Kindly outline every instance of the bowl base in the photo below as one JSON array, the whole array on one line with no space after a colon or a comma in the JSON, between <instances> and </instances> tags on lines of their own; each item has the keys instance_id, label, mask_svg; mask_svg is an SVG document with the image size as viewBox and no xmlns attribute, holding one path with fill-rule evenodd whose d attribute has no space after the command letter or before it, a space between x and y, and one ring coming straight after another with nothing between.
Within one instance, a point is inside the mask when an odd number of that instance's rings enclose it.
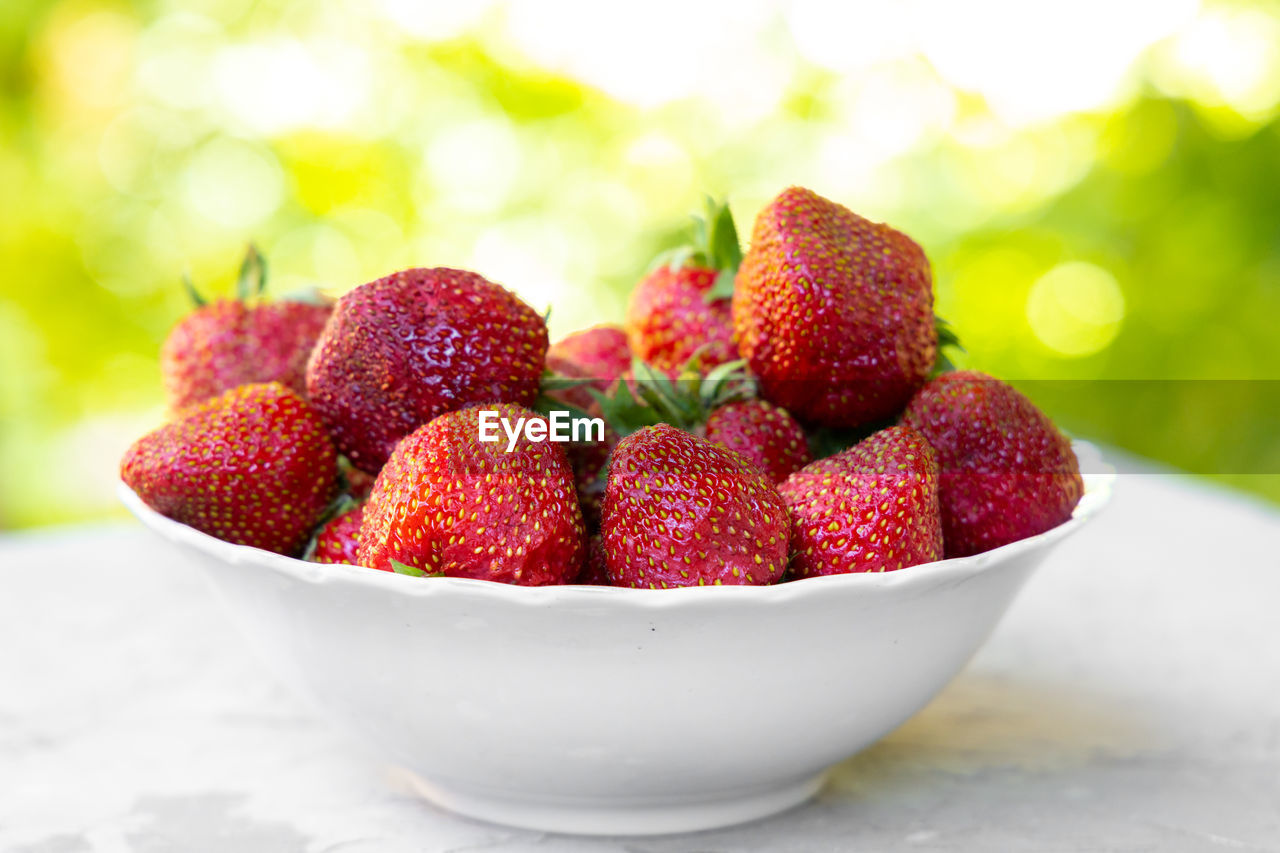
<instances>
[{"instance_id":1,"label":"bowl base","mask_svg":"<svg viewBox=\"0 0 1280 853\"><path fill-rule=\"evenodd\" d=\"M661 835L714 829L768 817L804 803L822 787L825 772L784 785L697 799L685 798L678 802L638 799L634 801L567 800L554 802L480 794L439 785L411 773L412 783L416 792L434 804L463 815L493 823L548 832L581 835Z\"/></svg>"}]
</instances>

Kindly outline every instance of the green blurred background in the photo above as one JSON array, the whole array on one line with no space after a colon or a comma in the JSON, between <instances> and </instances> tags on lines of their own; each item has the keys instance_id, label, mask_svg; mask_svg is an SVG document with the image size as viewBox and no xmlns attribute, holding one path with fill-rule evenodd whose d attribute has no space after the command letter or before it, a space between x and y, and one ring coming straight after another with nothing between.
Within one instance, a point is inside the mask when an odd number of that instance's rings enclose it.
<instances>
[{"instance_id":1,"label":"green blurred background","mask_svg":"<svg viewBox=\"0 0 1280 853\"><path fill-rule=\"evenodd\" d=\"M1015 379L1069 429L1280 500L1277 387L1280 357L1280 7L1275 3L1111 2L653 2L647 3L208 0L127 2L4 0L0 23L0 527L29 526L115 514L116 462L128 443L163 417L156 352L168 329L188 307L178 281L185 270L207 292L227 292L247 240L264 248L276 293L315 284L334 294L407 265L462 265L508 285L539 308L553 304L552 337L595 322L621 320L627 290L707 192L729 196L744 234L758 208L786 185L803 184L915 236L936 265L938 306L968 346L959 363Z\"/></svg>"}]
</instances>

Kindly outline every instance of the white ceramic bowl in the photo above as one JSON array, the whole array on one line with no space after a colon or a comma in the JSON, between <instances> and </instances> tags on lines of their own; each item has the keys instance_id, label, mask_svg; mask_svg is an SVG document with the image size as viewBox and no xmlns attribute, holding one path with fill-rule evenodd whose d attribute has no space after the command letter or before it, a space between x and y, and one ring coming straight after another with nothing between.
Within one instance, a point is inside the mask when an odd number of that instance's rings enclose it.
<instances>
[{"instance_id":1,"label":"white ceramic bowl","mask_svg":"<svg viewBox=\"0 0 1280 853\"><path fill-rule=\"evenodd\" d=\"M119 494L131 511L206 573L241 627L279 677L347 727L373 741L387 758L416 771L423 795L452 810L495 822L558 832L601 834L654 834L705 829L763 817L802 802L819 788L826 769L888 733L922 707L960 670L988 636L1018 590L1051 548L1097 512L1109 498L1111 474L1088 474L1085 495L1070 521L1052 531L972 557L948 560L889 573L825 576L768 587L702 587L649 591L579 586L528 588L467 579L410 577L355 567L313 564L218 540L156 514L122 484Z\"/></svg>"}]
</instances>

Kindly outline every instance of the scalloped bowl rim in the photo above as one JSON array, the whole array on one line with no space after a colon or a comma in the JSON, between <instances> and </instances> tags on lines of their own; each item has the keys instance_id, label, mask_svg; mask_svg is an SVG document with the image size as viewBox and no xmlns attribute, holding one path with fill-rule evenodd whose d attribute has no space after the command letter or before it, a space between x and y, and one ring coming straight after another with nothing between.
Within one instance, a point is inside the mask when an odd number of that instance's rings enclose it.
<instances>
[{"instance_id":1,"label":"scalloped bowl rim","mask_svg":"<svg viewBox=\"0 0 1280 853\"><path fill-rule=\"evenodd\" d=\"M653 589L566 584L535 587L513 585L478 579L445 577L417 578L358 566L313 563L245 545L229 543L164 516L152 509L122 481L116 487L121 501L142 522L171 541L186 544L229 563L254 563L304 582L317 584L346 583L375 587L406 596L463 594L501 600L513 604L545 606L556 603L599 604L607 601L620 607L661 607L714 598L752 602L759 605L780 604L846 586L870 589L909 586L969 576L1016 555L1069 535L1102 509L1110 498L1115 476L1114 468L1102 462L1096 446L1078 440L1072 444L1081 463L1087 462L1090 473L1084 473L1085 491L1069 520L1047 531L976 555L919 564L890 572L837 574L800 579L767 586L710 585Z\"/></svg>"}]
</instances>

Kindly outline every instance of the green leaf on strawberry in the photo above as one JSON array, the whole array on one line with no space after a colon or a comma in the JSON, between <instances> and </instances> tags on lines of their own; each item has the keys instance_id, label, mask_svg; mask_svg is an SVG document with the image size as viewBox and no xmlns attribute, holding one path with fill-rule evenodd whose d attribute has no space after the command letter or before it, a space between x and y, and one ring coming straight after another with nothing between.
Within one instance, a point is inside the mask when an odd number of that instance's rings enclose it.
<instances>
[{"instance_id":1,"label":"green leaf on strawberry","mask_svg":"<svg viewBox=\"0 0 1280 853\"><path fill-rule=\"evenodd\" d=\"M966 351L953 327L947 320L935 314L935 326L937 337L937 357L930 377L958 369L947 352L948 349L955 349L962 353Z\"/></svg>"},{"instance_id":2,"label":"green leaf on strawberry","mask_svg":"<svg viewBox=\"0 0 1280 853\"><path fill-rule=\"evenodd\" d=\"M439 572L429 573L419 568L392 559L390 562L392 568L395 573L416 577L445 577L445 572Z\"/></svg>"},{"instance_id":3,"label":"green leaf on strawberry","mask_svg":"<svg viewBox=\"0 0 1280 853\"><path fill-rule=\"evenodd\" d=\"M237 299L242 302L247 302L251 296L260 296L266 291L267 271L266 262L263 256L254 244L250 243L247 248L246 253L239 270L236 286Z\"/></svg>"}]
</instances>

